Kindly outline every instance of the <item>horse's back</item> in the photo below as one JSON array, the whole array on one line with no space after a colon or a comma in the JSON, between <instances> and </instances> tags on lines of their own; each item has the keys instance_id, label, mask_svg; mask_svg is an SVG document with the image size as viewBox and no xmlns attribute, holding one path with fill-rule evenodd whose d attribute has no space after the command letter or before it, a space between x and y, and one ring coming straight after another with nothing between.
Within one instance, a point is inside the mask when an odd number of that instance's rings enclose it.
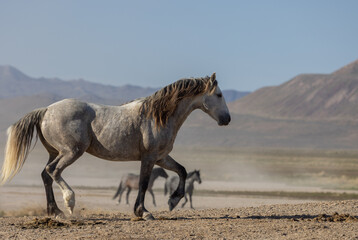
<instances>
[{"instance_id":1,"label":"horse's back","mask_svg":"<svg viewBox=\"0 0 358 240\"><path fill-rule=\"evenodd\" d=\"M93 120L95 116L94 110L90 104L74 99L64 99L53 104L47 107L47 111L44 117L43 121L51 120L52 121L69 124L67 123L80 120L82 121L87 120Z\"/></svg>"},{"instance_id":2,"label":"horse's back","mask_svg":"<svg viewBox=\"0 0 358 240\"><path fill-rule=\"evenodd\" d=\"M124 182L126 186L127 186L134 189L138 189L139 187L139 175L134 174L132 173L128 173L130 174L125 174L122 178L122 182Z\"/></svg>"}]
</instances>

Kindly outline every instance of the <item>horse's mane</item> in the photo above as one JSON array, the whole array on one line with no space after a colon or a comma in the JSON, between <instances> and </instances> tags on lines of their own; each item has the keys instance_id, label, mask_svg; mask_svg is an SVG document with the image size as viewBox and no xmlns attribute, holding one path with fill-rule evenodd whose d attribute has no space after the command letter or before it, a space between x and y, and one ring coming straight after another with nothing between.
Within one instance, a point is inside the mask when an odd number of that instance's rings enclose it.
<instances>
[{"instance_id":1,"label":"horse's mane","mask_svg":"<svg viewBox=\"0 0 358 240\"><path fill-rule=\"evenodd\" d=\"M189 172L187 175L187 178L189 178L194 175L195 171L191 171L193 172Z\"/></svg>"},{"instance_id":2,"label":"horse's mane","mask_svg":"<svg viewBox=\"0 0 358 240\"><path fill-rule=\"evenodd\" d=\"M191 97L206 93L212 91L217 85L217 81L210 81L210 76L200 78L193 78L181 79L159 90L152 95L145 98L144 99L141 109L144 113L147 118L152 117L155 121L156 125L161 127L165 126L169 118L175 111L179 102L185 98Z\"/></svg>"}]
</instances>

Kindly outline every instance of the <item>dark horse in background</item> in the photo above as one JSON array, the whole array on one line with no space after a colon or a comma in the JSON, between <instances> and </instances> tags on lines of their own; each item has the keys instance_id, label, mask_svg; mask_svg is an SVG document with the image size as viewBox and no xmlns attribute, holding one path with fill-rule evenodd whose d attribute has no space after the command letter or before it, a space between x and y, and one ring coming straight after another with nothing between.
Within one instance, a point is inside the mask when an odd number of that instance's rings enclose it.
<instances>
[{"instance_id":1,"label":"dark horse in background","mask_svg":"<svg viewBox=\"0 0 358 240\"><path fill-rule=\"evenodd\" d=\"M129 204L129 195L132 189L138 190L139 188L139 184L140 176L136 174L130 173L123 175L117 191L114 196L113 199L115 199L119 196L118 202L120 203L122 195L123 194L125 190L127 190L126 199L126 204ZM166 179L169 177L163 168L153 168L149 181L147 190L152 196L153 201L153 205L156 206L155 197L152 189L154 182L158 177L162 177Z\"/></svg>"},{"instance_id":2,"label":"dark horse in background","mask_svg":"<svg viewBox=\"0 0 358 240\"><path fill-rule=\"evenodd\" d=\"M69 166L86 152L102 159L113 161L141 161L140 172L139 189L134 208L134 214L147 220L153 219L152 214L144 207L144 200L153 166L156 165L177 173L180 179L179 185L168 201L169 209L173 209L184 195L186 174L185 168L174 160L169 154L173 147L175 139L180 128L190 113L196 109L200 109L217 121L218 125L228 125L231 119L225 100L219 87L214 73L211 77L182 79L167 86L148 97L135 100L119 106L109 106L83 102L72 99L66 99L55 103L47 107L38 109L30 112L9 128L4 161L1 173L0 184L4 183L18 173L23 165L31 147L31 143L35 128L42 143L49 154L48 162L41 174L45 188L47 200L47 210L49 215L64 215L56 204L52 185L55 180L62 192L65 206L72 215L75 204L75 193L61 175L65 168Z\"/></svg>"},{"instance_id":3,"label":"dark horse in background","mask_svg":"<svg viewBox=\"0 0 358 240\"><path fill-rule=\"evenodd\" d=\"M200 172L199 170L195 170L193 171L188 173L185 184L185 190L184 201L182 205L182 209L188 201L187 196L188 195L189 196L190 206L193 210L194 208L192 202L192 197L194 189L194 182L198 182L200 185L202 181L200 176ZM166 180L164 190L164 195L166 195L169 191L169 195L173 193L177 187L179 183L179 178L176 176L172 176Z\"/></svg>"}]
</instances>

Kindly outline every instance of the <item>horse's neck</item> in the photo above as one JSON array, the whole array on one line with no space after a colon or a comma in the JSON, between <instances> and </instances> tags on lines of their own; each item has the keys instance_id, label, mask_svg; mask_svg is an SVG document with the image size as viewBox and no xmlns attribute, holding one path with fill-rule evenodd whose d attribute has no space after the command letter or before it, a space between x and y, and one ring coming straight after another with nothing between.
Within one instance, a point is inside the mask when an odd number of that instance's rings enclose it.
<instances>
[{"instance_id":1,"label":"horse's neck","mask_svg":"<svg viewBox=\"0 0 358 240\"><path fill-rule=\"evenodd\" d=\"M193 184L194 180L195 182L194 176L194 175L186 179L186 184L190 185Z\"/></svg>"},{"instance_id":2,"label":"horse's neck","mask_svg":"<svg viewBox=\"0 0 358 240\"><path fill-rule=\"evenodd\" d=\"M193 110L199 108L198 100L197 97L192 97L194 98L190 98L184 99L179 102L177 107L174 113L170 118L170 119L174 124L174 128L176 132L177 132L187 118Z\"/></svg>"}]
</instances>

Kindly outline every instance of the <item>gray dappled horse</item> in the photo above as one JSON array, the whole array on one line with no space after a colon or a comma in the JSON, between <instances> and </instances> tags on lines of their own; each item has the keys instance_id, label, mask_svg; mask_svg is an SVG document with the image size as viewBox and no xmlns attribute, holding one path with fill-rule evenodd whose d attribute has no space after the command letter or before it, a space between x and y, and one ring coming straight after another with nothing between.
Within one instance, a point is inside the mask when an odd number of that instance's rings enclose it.
<instances>
[{"instance_id":1,"label":"gray dappled horse","mask_svg":"<svg viewBox=\"0 0 358 240\"><path fill-rule=\"evenodd\" d=\"M26 115L8 129L8 138L5 151L5 156L0 179L0 185L12 178L22 167L30 149L35 127L39 137L49 154L49 160L41 175L44 183L47 200L47 210L49 215L64 215L58 207L54 197L52 185L55 180L62 192L65 206L72 215L75 204L75 194L73 190L61 176L62 171L74 162L86 152L103 159L114 161L141 161L139 189L134 208L134 214L147 220L153 219L152 214L144 207L144 200L152 168L156 165L175 172L179 175L180 181L178 187L168 200L169 210L173 209L184 195L185 181L187 174L185 168L169 156L179 129L190 113L196 109L200 109L217 121L218 125L228 125L231 119L225 100L219 87L218 87L215 73L210 77L182 79L167 86L150 96L143 98L118 106L108 106L83 102L72 99L66 99L55 103L47 107L34 110Z\"/></svg>"},{"instance_id":2,"label":"gray dappled horse","mask_svg":"<svg viewBox=\"0 0 358 240\"><path fill-rule=\"evenodd\" d=\"M127 190L126 199L126 204L129 204L129 195L132 189L134 189L138 190L139 188L139 182L140 176L136 174L130 173L123 175L117 191L114 196L113 199L117 198L119 195L118 203L120 203L122 195L123 194L125 190ZM152 196L153 201L153 205L156 206L155 197L152 189L154 182L158 177L162 177L166 179L169 177L163 168L153 168L149 181L147 190Z\"/></svg>"},{"instance_id":3,"label":"gray dappled horse","mask_svg":"<svg viewBox=\"0 0 358 240\"><path fill-rule=\"evenodd\" d=\"M200 172L199 170L195 170L193 171L188 173L185 184L185 190L184 201L182 205L182 209L188 201L187 196L189 194L190 206L193 210L194 208L192 204L192 198L194 187L194 183L195 181L201 184L202 180L201 182ZM172 194L177 187L179 183L179 178L176 176L172 176L166 180L164 190L164 195L166 195L169 191L169 194Z\"/></svg>"}]
</instances>

